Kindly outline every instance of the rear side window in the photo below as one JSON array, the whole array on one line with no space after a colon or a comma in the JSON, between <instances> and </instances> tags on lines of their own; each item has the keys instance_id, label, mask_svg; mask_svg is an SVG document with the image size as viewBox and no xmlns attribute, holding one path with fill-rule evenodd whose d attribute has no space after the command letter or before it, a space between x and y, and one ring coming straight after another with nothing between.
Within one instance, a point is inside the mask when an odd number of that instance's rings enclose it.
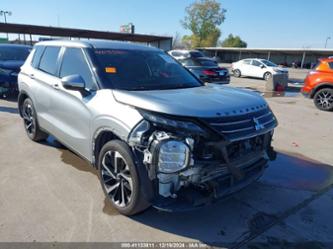
<instances>
[{"instance_id":1,"label":"rear side window","mask_svg":"<svg viewBox=\"0 0 333 249\"><path fill-rule=\"evenodd\" d=\"M35 49L34 55L32 61L32 63L31 63L34 68L38 68L39 63L45 47L41 46L36 46Z\"/></svg>"},{"instance_id":2,"label":"rear side window","mask_svg":"<svg viewBox=\"0 0 333 249\"><path fill-rule=\"evenodd\" d=\"M60 77L63 77L76 74L80 75L84 80L86 84L86 88L91 89L96 89L94 82L94 79L89 66L87 62L81 49L77 48L66 48L63 58L63 59L60 71Z\"/></svg>"},{"instance_id":3,"label":"rear side window","mask_svg":"<svg viewBox=\"0 0 333 249\"><path fill-rule=\"evenodd\" d=\"M243 64L250 64L251 62L251 60L243 60Z\"/></svg>"},{"instance_id":4,"label":"rear side window","mask_svg":"<svg viewBox=\"0 0 333 249\"><path fill-rule=\"evenodd\" d=\"M39 66L39 69L43 71L52 75L55 75L56 71L57 68L56 68L58 56L60 49L60 47L46 47L44 52L41 58Z\"/></svg>"},{"instance_id":5,"label":"rear side window","mask_svg":"<svg viewBox=\"0 0 333 249\"><path fill-rule=\"evenodd\" d=\"M179 57L183 55L182 53L175 51L173 52L171 52L171 54L172 56Z\"/></svg>"}]
</instances>

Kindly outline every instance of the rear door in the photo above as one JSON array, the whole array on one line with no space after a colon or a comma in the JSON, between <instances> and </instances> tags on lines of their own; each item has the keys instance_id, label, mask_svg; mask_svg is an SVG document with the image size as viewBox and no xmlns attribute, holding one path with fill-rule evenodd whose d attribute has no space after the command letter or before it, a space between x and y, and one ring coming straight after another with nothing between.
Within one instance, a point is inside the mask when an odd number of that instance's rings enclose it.
<instances>
[{"instance_id":1,"label":"rear door","mask_svg":"<svg viewBox=\"0 0 333 249\"><path fill-rule=\"evenodd\" d=\"M53 88L53 93L51 103L51 107L54 117L53 121L55 125L54 134L57 138L77 152L88 159L90 159L90 150L91 146L90 141L91 132L90 130L92 117L93 115L91 111L88 107L89 103L96 94L97 86L94 75L88 61L87 56L82 48L63 48L63 53L59 69L59 79L66 76L73 75L79 75L84 79L86 90L90 92L90 94L83 94L78 91L65 89L62 84L59 84Z\"/></svg>"},{"instance_id":2,"label":"rear door","mask_svg":"<svg viewBox=\"0 0 333 249\"><path fill-rule=\"evenodd\" d=\"M241 61L240 72L241 70L241 75L244 76L251 76L251 61L253 60L249 59L245 59Z\"/></svg>"},{"instance_id":3,"label":"rear door","mask_svg":"<svg viewBox=\"0 0 333 249\"><path fill-rule=\"evenodd\" d=\"M34 82L34 92L35 96L34 100L34 104L37 112L39 125L46 130L51 133L54 131L53 118L54 120L53 113L51 107L51 97L54 90L54 85L60 84L60 79L56 76L58 69L59 54L61 47L53 46L46 46L36 50L35 56L41 56L39 60L33 60L32 66L37 69L34 69L29 76ZM43 55L39 55L40 52Z\"/></svg>"}]
</instances>

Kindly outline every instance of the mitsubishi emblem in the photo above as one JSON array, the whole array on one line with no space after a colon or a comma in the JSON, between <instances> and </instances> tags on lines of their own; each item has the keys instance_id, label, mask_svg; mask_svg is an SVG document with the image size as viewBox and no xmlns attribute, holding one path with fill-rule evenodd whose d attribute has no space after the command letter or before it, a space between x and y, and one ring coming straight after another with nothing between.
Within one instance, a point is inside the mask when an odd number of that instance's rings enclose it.
<instances>
[{"instance_id":1,"label":"mitsubishi emblem","mask_svg":"<svg viewBox=\"0 0 333 249\"><path fill-rule=\"evenodd\" d=\"M258 131L264 129L265 127L261 124L260 123L258 119L254 117L253 120L253 121L255 125L255 130Z\"/></svg>"}]
</instances>

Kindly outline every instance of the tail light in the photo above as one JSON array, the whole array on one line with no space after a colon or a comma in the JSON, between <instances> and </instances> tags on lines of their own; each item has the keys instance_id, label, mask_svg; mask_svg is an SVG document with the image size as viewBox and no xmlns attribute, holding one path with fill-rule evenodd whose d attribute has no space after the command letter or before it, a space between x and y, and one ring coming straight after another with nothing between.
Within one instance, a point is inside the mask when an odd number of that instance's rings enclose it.
<instances>
[{"instance_id":1,"label":"tail light","mask_svg":"<svg viewBox=\"0 0 333 249\"><path fill-rule=\"evenodd\" d=\"M212 70L206 69L207 70L203 70L203 74L210 76L215 76L218 74L216 72Z\"/></svg>"}]
</instances>

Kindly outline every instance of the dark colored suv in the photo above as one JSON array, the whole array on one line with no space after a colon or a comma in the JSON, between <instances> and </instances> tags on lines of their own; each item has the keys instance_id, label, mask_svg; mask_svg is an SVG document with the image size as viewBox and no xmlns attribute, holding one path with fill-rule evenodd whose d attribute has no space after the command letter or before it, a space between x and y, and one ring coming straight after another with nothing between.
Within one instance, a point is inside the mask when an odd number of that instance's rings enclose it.
<instances>
[{"instance_id":1,"label":"dark colored suv","mask_svg":"<svg viewBox=\"0 0 333 249\"><path fill-rule=\"evenodd\" d=\"M29 54L31 50L31 46L8 44L0 44L0 96L17 93L18 92L17 77L21 67Z\"/></svg>"}]
</instances>

